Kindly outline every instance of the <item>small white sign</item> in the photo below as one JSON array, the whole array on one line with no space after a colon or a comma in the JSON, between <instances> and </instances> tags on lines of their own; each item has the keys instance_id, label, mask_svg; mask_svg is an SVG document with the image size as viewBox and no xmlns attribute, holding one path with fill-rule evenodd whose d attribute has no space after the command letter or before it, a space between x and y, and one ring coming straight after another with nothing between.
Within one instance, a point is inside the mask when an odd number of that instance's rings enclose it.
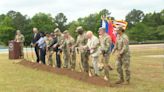
<instances>
[{"instance_id":1,"label":"small white sign","mask_svg":"<svg viewBox=\"0 0 164 92\"><path fill-rule=\"evenodd\" d=\"M9 43L9 51L13 51L14 46L13 43Z\"/></svg>"}]
</instances>

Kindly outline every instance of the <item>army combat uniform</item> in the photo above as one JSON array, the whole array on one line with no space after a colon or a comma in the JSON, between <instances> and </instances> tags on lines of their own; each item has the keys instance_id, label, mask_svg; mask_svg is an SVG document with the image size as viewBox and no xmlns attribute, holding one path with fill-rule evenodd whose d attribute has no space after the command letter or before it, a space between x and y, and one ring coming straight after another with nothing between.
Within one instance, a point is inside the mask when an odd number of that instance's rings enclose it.
<instances>
[{"instance_id":1,"label":"army combat uniform","mask_svg":"<svg viewBox=\"0 0 164 92\"><path fill-rule=\"evenodd\" d=\"M130 80L130 69L129 71L130 63L130 57L129 44L129 40L126 34L123 33L122 36L118 35L117 38L116 44L114 50L115 51L117 51L118 55L117 54L117 59L116 63L117 67L117 72L118 72L120 81L119 82L118 80L118 84L121 80L122 83L124 80L123 71L122 66L124 66L124 69L126 77L125 78L128 83Z\"/></svg>"},{"instance_id":2,"label":"army combat uniform","mask_svg":"<svg viewBox=\"0 0 164 92\"><path fill-rule=\"evenodd\" d=\"M20 34L21 35L16 35L15 37L15 41L20 43L21 50L20 51L20 57L23 58L24 56L23 50L25 38L24 39L24 35Z\"/></svg>"},{"instance_id":3,"label":"army combat uniform","mask_svg":"<svg viewBox=\"0 0 164 92\"><path fill-rule=\"evenodd\" d=\"M78 35L77 40L75 46L76 47L77 45L80 52L80 54L82 66L84 70L84 72L87 72L88 74L89 68L88 60L89 58L89 54L87 50L88 49L83 49L83 45L84 47L87 43L87 39L86 35L83 31L82 26L81 28L79 27L78 26L77 31L80 30L81 32L82 33Z\"/></svg>"},{"instance_id":4,"label":"army combat uniform","mask_svg":"<svg viewBox=\"0 0 164 92\"><path fill-rule=\"evenodd\" d=\"M103 58L102 62L104 66L104 73L106 78L109 79L109 70L110 70L109 66L108 62L109 63L110 52L109 48L110 48L111 41L109 35L108 36L105 32L105 34L100 36L99 38L100 44L100 50L103 56L102 58Z\"/></svg>"},{"instance_id":5,"label":"army combat uniform","mask_svg":"<svg viewBox=\"0 0 164 92\"><path fill-rule=\"evenodd\" d=\"M73 46L70 51L71 55L70 53L71 57L70 55L71 63L71 69L74 70L75 70L76 62L76 55L75 48Z\"/></svg>"},{"instance_id":6,"label":"army combat uniform","mask_svg":"<svg viewBox=\"0 0 164 92\"><path fill-rule=\"evenodd\" d=\"M50 41L50 39L47 39L47 53L48 57L47 55L48 60L48 64L52 66L53 66L53 62L52 57L54 52L52 47L49 46L52 44L53 44L53 37Z\"/></svg>"},{"instance_id":7,"label":"army combat uniform","mask_svg":"<svg viewBox=\"0 0 164 92\"><path fill-rule=\"evenodd\" d=\"M57 41L57 43L52 47L56 48L56 64L58 68L61 68L61 59L60 54L61 50L60 46L63 44L64 40L62 33L61 33L59 28L56 28L54 31L56 35Z\"/></svg>"},{"instance_id":8,"label":"army combat uniform","mask_svg":"<svg viewBox=\"0 0 164 92\"><path fill-rule=\"evenodd\" d=\"M68 38L65 38L63 43L62 46L64 57L64 66L65 68L72 67L70 68L74 67L75 63L75 62L71 60L72 58L71 59L72 55L71 57L72 53L72 47L74 44L74 38L69 35ZM66 33L68 32L64 32L64 34Z\"/></svg>"}]
</instances>

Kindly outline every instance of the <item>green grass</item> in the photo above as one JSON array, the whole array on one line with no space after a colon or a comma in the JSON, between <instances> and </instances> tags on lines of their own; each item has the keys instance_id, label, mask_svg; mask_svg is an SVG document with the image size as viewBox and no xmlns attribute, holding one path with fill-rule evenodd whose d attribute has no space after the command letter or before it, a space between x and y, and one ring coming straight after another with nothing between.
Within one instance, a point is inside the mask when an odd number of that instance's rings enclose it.
<instances>
[{"instance_id":1,"label":"green grass","mask_svg":"<svg viewBox=\"0 0 164 92\"><path fill-rule=\"evenodd\" d=\"M131 58L131 69L132 75L131 84L129 85L119 85L116 87L101 87L93 85L79 81L69 78L65 76L58 75L47 72L34 69L31 69L15 63L16 62L20 60L8 60L8 55L6 54L0 54L0 92L164 92L164 65L163 67L164 62L164 58L155 58L145 57L143 56L150 55L164 55L164 50L161 48L156 48L154 49L143 49L145 50L137 49L132 49L131 52L132 57ZM117 79L117 74L116 70L115 70L110 73L111 81L112 83L116 81ZM114 56L111 56L111 65L115 68Z\"/></svg>"}]
</instances>

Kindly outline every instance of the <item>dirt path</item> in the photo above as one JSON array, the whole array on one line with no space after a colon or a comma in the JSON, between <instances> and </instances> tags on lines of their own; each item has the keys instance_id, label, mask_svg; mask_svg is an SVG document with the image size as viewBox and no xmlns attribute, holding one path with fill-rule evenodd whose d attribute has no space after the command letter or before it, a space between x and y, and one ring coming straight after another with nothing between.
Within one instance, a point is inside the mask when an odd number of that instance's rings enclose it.
<instances>
[{"instance_id":1,"label":"dirt path","mask_svg":"<svg viewBox=\"0 0 164 92\"><path fill-rule=\"evenodd\" d=\"M99 86L109 87L114 86L110 84L110 83L99 77L93 76L94 77L89 77L88 74L81 72L72 71L68 69L59 68L55 68L50 66L45 65L31 62L29 61L24 60L18 63L20 64L27 67L31 68L45 71L61 75L64 75L77 80L92 84Z\"/></svg>"}]
</instances>

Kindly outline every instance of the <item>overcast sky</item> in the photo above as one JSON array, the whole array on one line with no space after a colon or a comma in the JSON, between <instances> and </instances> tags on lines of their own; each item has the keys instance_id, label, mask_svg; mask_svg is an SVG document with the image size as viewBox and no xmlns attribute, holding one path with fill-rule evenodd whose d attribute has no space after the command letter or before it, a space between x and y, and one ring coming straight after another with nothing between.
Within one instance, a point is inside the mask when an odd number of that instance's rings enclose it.
<instances>
[{"instance_id":1,"label":"overcast sky","mask_svg":"<svg viewBox=\"0 0 164 92\"><path fill-rule=\"evenodd\" d=\"M18 11L25 15L25 14L31 17L35 14L39 12L49 13L54 17L57 13L62 12L65 14L68 19L69 22L73 20L75 20L79 18L79 17L83 17L88 15L92 13L98 12L101 10L107 8L111 13L112 11L111 16L113 16L117 19L125 19L126 14L132 10L133 9L139 9L143 11L144 13L153 12L155 11L158 12L164 9L164 0L0 0L0 14L5 13L6 13L10 10L13 10Z\"/></svg>"}]
</instances>

